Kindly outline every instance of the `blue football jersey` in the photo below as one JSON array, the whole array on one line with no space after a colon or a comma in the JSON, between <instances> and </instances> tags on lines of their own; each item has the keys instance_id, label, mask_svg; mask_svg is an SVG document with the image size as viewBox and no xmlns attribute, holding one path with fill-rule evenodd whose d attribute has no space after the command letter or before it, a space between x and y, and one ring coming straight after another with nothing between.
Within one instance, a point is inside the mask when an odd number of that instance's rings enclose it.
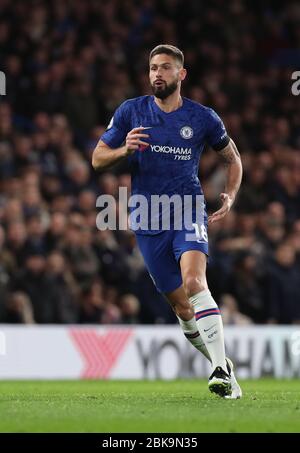
<instances>
[{"instance_id":1,"label":"blue football jersey","mask_svg":"<svg viewBox=\"0 0 300 453\"><path fill-rule=\"evenodd\" d=\"M106 144L112 149L120 147L124 143L127 133L134 128L141 126L150 128L140 132L148 134L149 138L141 140L148 142L149 146L138 150L128 157L131 169L132 185L132 195L143 195L149 200L152 195L203 195L198 175L199 159L206 143L216 149L222 149L229 141L224 124L214 110L184 97L182 106L174 111L166 113L155 103L154 96L142 96L123 102L116 111L101 139ZM154 234L159 231L151 231L150 227L138 232L149 234Z\"/></svg>"}]
</instances>

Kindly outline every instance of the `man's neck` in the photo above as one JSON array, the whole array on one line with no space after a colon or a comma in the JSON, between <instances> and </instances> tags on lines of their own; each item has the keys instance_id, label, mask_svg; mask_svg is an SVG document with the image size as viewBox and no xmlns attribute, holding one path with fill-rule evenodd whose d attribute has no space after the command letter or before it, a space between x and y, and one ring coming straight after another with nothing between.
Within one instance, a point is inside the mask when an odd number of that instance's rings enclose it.
<instances>
[{"instance_id":1,"label":"man's neck","mask_svg":"<svg viewBox=\"0 0 300 453\"><path fill-rule=\"evenodd\" d=\"M162 110L167 113L169 113L178 109L182 106L183 101L181 96L180 93L173 93L173 94L169 96L165 99L161 99L156 97L154 97L155 102L161 110Z\"/></svg>"}]
</instances>

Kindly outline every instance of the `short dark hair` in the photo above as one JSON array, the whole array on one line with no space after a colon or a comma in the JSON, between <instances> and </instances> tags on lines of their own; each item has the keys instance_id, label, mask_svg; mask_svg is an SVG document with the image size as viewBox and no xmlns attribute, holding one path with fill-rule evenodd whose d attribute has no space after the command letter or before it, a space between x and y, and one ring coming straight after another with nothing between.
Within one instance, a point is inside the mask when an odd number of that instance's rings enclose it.
<instances>
[{"instance_id":1,"label":"short dark hair","mask_svg":"<svg viewBox=\"0 0 300 453\"><path fill-rule=\"evenodd\" d=\"M149 59L149 63L155 55L164 54L173 56L183 67L184 63L184 55L182 51L178 48L172 45L166 44L162 44L157 46L150 52Z\"/></svg>"}]
</instances>

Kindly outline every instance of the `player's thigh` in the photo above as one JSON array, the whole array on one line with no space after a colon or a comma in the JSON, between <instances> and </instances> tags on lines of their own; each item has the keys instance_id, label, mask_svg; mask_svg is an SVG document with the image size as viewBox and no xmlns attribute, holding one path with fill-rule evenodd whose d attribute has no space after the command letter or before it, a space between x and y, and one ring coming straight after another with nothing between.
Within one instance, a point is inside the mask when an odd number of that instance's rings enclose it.
<instances>
[{"instance_id":1,"label":"player's thigh","mask_svg":"<svg viewBox=\"0 0 300 453\"><path fill-rule=\"evenodd\" d=\"M192 235L190 237L190 232L182 230L183 231L174 231L173 244L173 250L176 258L180 266L183 283L185 288L187 282L196 279L200 284L202 289L207 288L206 275L206 265L208 254L208 242L205 240L199 240L198 236Z\"/></svg>"},{"instance_id":2,"label":"player's thigh","mask_svg":"<svg viewBox=\"0 0 300 453\"><path fill-rule=\"evenodd\" d=\"M206 273L207 255L203 251L199 250L189 250L182 253L180 261L180 265L183 283L190 279L196 278L200 283L203 290L207 287Z\"/></svg>"},{"instance_id":3,"label":"player's thigh","mask_svg":"<svg viewBox=\"0 0 300 453\"><path fill-rule=\"evenodd\" d=\"M162 294L170 293L182 285L181 271L173 253L172 246L172 237L168 231L165 231L156 235L136 235L139 248L144 258L145 264L156 287Z\"/></svg>"}]
</instances>

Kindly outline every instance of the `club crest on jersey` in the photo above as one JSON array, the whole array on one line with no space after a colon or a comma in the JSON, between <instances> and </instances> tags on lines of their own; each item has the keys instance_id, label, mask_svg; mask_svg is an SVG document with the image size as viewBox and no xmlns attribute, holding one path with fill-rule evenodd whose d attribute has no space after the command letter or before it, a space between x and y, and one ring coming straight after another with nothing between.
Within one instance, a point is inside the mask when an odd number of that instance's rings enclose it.
<instances>
[{"instance_id":1,"label":"club crest on jersey","mask_svg":"<svg viewBox=\"0 0 300 453\"><path fill-rule=\"evenodd\" d=\"M192 138L193 134L193 130L192 128L188 126L183 126L185 127L182 127L180 131L180 135L183 137L181 138L188 139Z\"/></svg>"}]
</instances>

